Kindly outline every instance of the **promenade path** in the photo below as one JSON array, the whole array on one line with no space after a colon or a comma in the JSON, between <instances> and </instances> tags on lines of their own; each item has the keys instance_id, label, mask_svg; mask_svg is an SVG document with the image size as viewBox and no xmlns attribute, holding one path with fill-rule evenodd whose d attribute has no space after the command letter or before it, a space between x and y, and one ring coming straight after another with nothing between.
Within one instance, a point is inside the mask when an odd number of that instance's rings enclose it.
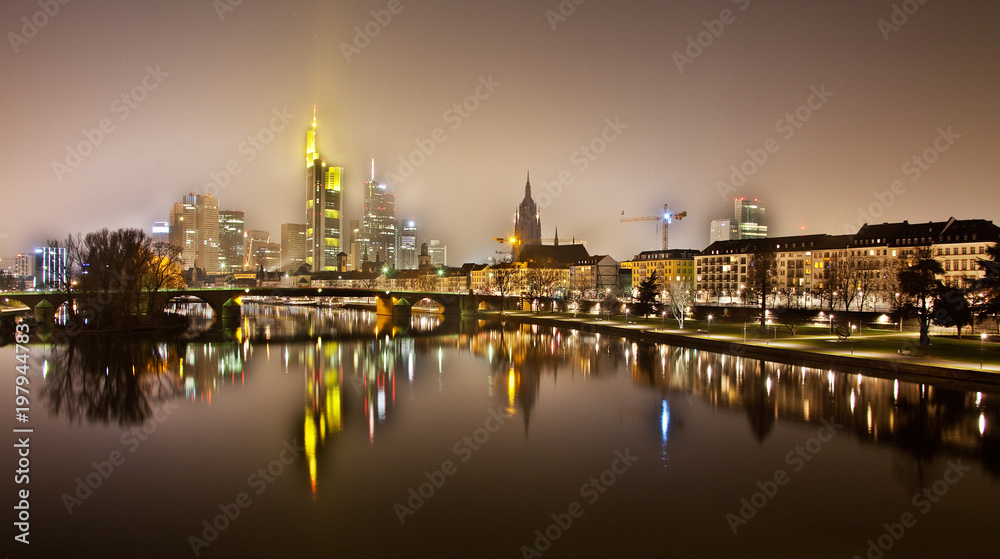
<instances>
[{"instance_id":1,"label":"promenade path","mask_svg":"<svg viewBox=\"0 0 1000 559\"><path fill-rule=\"evenodd\" d=\"M504 318L512 321L559 325L586 331L600 332L648 341L686 346L733 354L839 366L854 366L898 373L902 376L909 374L967 381L1000 384L1000 344L996 335L983 340L979 333L956 338L954 332L931 335L931 347L923 349L918 348L918 333L865 329L842 341L825 326L802 326L795 335L782 325L769 325L766 337L759 333L759 323L730 323L701 320L686 320L682 330L673 319L640 319L619 317L603 318L583 314L516 311L504 311ZM489 316L499 317L499 313L490 312Z\"/></svg>"}]
</instances>

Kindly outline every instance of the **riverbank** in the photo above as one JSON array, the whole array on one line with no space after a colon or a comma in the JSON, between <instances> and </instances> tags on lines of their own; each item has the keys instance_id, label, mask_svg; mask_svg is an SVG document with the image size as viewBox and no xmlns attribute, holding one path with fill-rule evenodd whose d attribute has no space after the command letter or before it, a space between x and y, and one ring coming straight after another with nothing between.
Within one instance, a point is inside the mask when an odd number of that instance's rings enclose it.
<instances>
[{"instance_id":1,"label":"riverbank","mask_svg":"<svg viewBox=\"0 0 1000 559\"><path fill-rule=\"evenodd\" d=\"M609 320L586 316L574 316L569 313L536 313L520 311L505 311L502 316L496 312L480 313L484 317L506 321L562 327L624 337L632 340L681 346L744 357L757 358L816 368L862 369L876 376L918 382L937 381L951 386L969 389L971 385L991 385L1000 389L1000 364L997 359L998 344L977 339L958 340L942 337L932 338L932 346L926 352L917 348L916 333L876 331L854 336L845 341L825 332L825 328L805 328L805 332L794 335L773 328L767 337L758 337L757 325L714 323L710 321L686 321L683 329L669 327L666 321L639 321L615 317Z\"/></svg>"}]
</instances>

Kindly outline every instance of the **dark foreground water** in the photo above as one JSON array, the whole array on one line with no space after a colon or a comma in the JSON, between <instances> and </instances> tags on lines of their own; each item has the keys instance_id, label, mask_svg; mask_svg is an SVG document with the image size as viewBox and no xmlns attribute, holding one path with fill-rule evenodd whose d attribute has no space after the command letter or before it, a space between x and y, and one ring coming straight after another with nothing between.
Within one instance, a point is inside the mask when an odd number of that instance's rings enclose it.
<instances>
[{"instance_id":1,"label":"dark foreground water","mask_svg":"<svg viewBox=\"0 0 1000 559\"><path fill-rule=\"evenodd\" d=\"M25 424L15 419L16 353L11 344L0 349L6 391L2 408L7 430L30 427L28 480L17 477L20 434L10 433L3 455L6 553L12 557L810 557L997 557L1000 511L1000 398L995 391L914 384L837 371L811 369L557 329L414 317L412 324L379 323L371 313L248 306L242 329L199 342L152 343L115 336L79 339L71 346L30 345L30 417ZM29 545L16 541L20 496L28 488Z\"/></svg>"}]
</instances>

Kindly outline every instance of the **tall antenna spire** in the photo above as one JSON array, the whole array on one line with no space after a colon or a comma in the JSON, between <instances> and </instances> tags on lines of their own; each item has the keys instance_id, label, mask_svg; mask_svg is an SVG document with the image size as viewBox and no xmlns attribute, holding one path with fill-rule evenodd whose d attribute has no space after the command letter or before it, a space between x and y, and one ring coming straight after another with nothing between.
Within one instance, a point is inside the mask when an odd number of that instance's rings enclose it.
<instances>
[{"instance_id":1,"label":"tall antenna spire","mask_svg":"<svg viewBox=\"0 0 1000 559\"><path fill-rule=\"evenodd\" d=\"M317 125L317 120L316 113L317 107L318 106L314 105L313 110L313 116L312 127L315 129Z\"/></svg>"},{"instance_id":2,"label":"tall antenna spire","mask_svg":"<svg viewBox=\"0 0 1000 559\"><path fill-rule=\"evenodd\" d=\"M372 158L371 161L371 180L374 181L375 170L374 169L374 158Z\"/></svg>"}]
</instances>

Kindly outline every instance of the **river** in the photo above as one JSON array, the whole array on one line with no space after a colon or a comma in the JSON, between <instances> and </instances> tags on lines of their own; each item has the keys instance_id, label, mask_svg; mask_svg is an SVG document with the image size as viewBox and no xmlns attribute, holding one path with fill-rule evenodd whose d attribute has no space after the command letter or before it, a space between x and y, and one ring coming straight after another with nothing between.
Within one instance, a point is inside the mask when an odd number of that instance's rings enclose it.
<instances>
[{"instance_id":1,"label":"river","mask_svg":"<svg viewBox=\"0 0 1000 559\"><path fill-rule=\"evenodd\" d=\"M989 387L961 389L868 376L864 371L819 370L549 327L416 315L404 324L380 320L369 311L245 305L240 328L169 342L114 336L79 336L69 345L49 346L34 336L28 348L30 419L15 421L16 348L12 343L0 349L8 390L3 405L11 429L30 428L30 482L17 483L18 447L6 446L8 546L18 557L758 557L995 557L997 508L1000 498L1000 393ZM29 545L17 542L19 490L28 489Z\"/></svg>"}]
</instances>

